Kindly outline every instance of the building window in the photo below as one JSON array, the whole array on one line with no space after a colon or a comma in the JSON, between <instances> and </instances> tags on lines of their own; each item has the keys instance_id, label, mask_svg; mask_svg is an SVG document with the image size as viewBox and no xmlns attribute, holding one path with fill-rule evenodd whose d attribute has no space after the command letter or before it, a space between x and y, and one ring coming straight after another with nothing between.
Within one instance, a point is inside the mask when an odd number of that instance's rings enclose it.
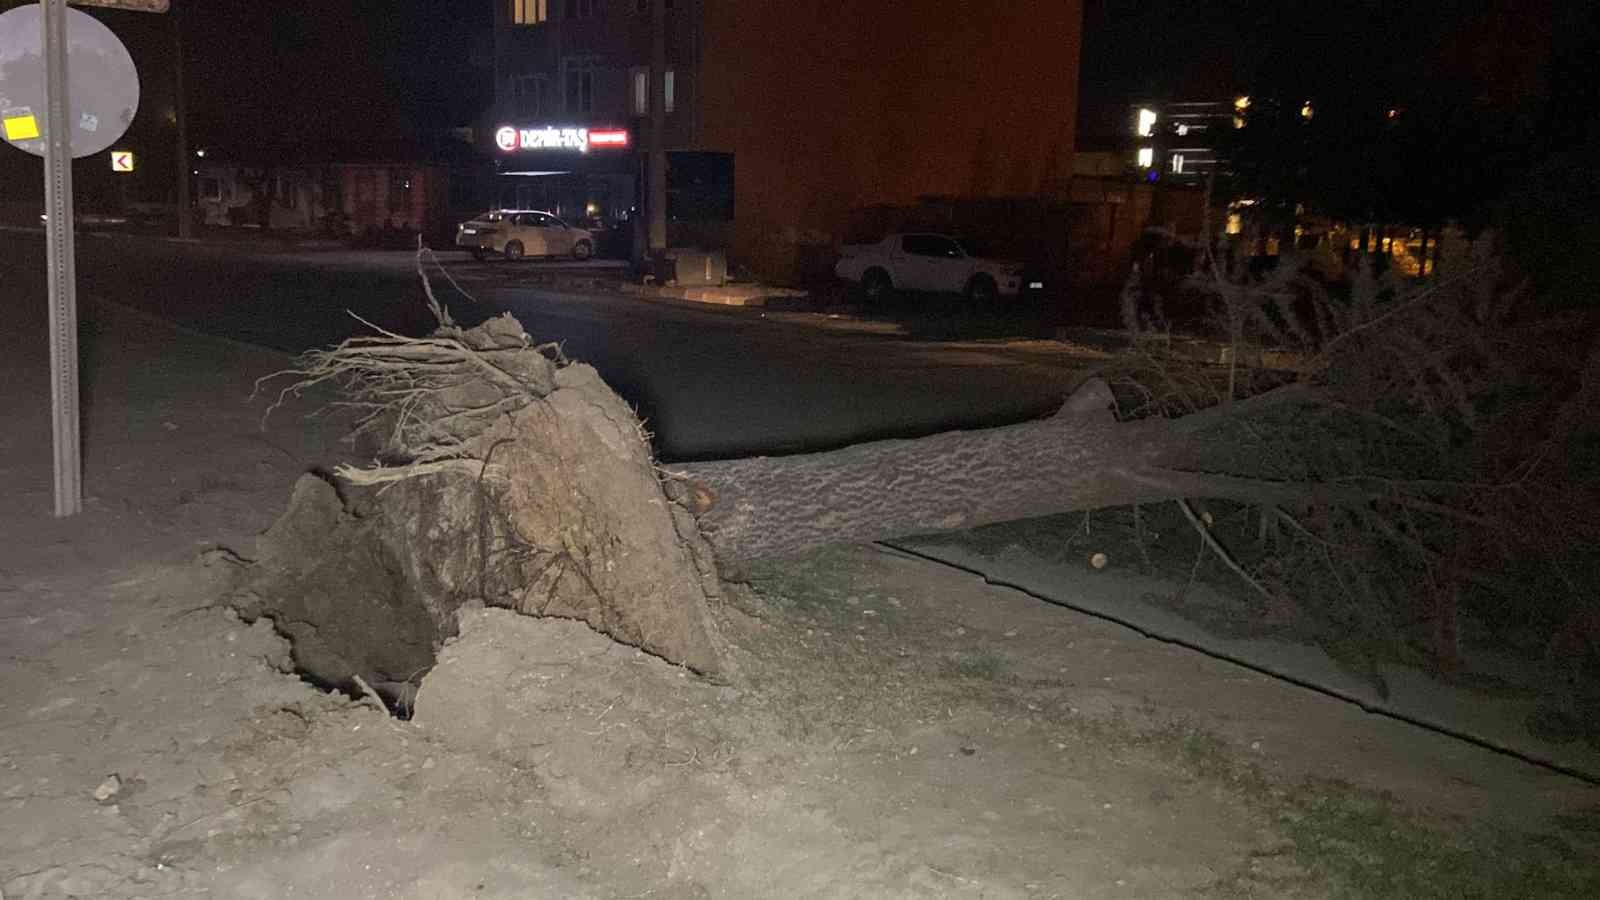
<instances>
[{"instance_id":1,"label":"building window","mask_svg":"<svg viewBox=\"0 0 1600 900\"><path fill-rule=\"evenodd\" d=\"M1154 150L1150 147L1144 147L1138 149L1137 158L1137 165L1141 168L1151 168L1154 161Z\"/></svg>"},{"instance_id":2,"label":"building window","mask_svg":"<svg viewBox=\"0 0 1600 900\"><path fill-rule=\"evenodd\" d=\"M549 0L511 0L511 18L513 24L527 26L541 24L549 19Z\"/></svg>"},{"instance_id":3,"label":"building window","mask_svg":"<svg viewBox=\"0 0 1600 900\"><path fill-rule=\"evenodd\" d=\"M413 184L410 171L405 169L390 169L389 176L388 207L391 212L403 212L409 209L411 192Z\"/></svg>"},{"instance_id":4,"label":"building window","mask_svg":"<svg viewBox=\"0 0 1600 900\"><path fill-rule=\"evenodd\" d=\"M636 67L631 71L633 90L633 113L637 116L645 116L649 114L650 100L649 67ZM665 112L669 114L675 111L675 70L667 69L664 74Z\"/></svg>"},{"instance_id":5,"label":"building window","mask_svg":"<svg viewBox=\"0 0 1600 900\"><path fill-rule=\"evenodd\" d=\"M218 202L222 200L222 186L221 179L214 177L201 177L198 182L198 192L200 200Z\"/></svg>"},{"instance_id":6,"label":"building window","mask_svg":"<svg viewBox=\"0 0 1600 900\"><path fill-rule=\"evenodd\" d=\"M565 111L569 114L593 112L594 68L591 60L568 60L564 67L565 95Z\"/></svg>"},{"instance_id":7,"label":"building window","mask_svg":"<svg viewBox=\"0 0 1600 900\"><path fill-rule=\"evenodd\" d=\"M595 14L596 0L566 0L565 6L567 19L583 19L590 18Z\"/></svg>"},{"instance_id":8,"label":"building window","mask_svg":"<svg viewBox=\"0 0 1600 900\"><path fill-rule=\"evenodd\" d=\"M278 205L290 209L295 209L298 205L298 193L294 180L286 176L279 176L276 180L275 192Z\"/></svg>"},{"instance_id":9,"label":"building window","mask_svg":"<svg viewBox=\"0 0 1600 900\"><path fill-rule=\"evenodd\" d=\"M1157 112L1147 108L1140 108L1137 113L1136 136L1150 137L1158 118Z\"/></svg>"},{"instance_id":10,"label":"building window","mask_svg":"<svg viewBox=\"0 0 1600 900\"><path fill-rule=\"evenodd\" d=\"M548 91L548 79L542 75L528 75L515 77L513 90L515 111L518 116L528 118L536 118L545 115L545 101Z\"/></svg>"},{"instance_id":11,"label":"building window","mask_svg":"<svg viewBox=\"0 0 1600 900\"><path fill-rule=\"evenodd\" d=\"M1185 158L1182 154L1174 153L1171 158L1171 170L1173 174L1185 174Z\"/></svg>"}]
</instances>

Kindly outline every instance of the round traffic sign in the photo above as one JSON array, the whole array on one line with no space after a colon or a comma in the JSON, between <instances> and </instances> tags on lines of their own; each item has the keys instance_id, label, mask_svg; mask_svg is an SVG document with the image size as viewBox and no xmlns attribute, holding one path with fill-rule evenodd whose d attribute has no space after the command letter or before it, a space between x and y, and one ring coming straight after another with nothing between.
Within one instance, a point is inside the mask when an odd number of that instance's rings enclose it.
<instances>
[{"instance_id":1,"label":"round traffic sign","mask_svg":"<svg viewBox=\"0 0 1600 900\"><path fill-rule=\"evenodd\" d=\"M120 39L97 19L70 7L66 11L68 105L71 124L70 146L72 157L79 158L102 152L122 137L135 116L139 100L139 80L133 61ZM45 137L51 124L48 120L41 10L37 2L0 14L0 138L24 151L41 156L46 153Z\"/></svg>"}]
</instances>

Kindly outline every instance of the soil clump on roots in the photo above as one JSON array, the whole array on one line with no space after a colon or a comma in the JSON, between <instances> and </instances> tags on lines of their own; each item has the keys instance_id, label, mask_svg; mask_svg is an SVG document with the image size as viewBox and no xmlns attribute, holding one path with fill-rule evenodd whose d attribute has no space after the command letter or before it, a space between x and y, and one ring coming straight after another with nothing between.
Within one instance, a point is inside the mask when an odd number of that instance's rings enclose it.
<instances>
[{"instance_id":1,"label":"soil clump on roots","mask_svg":"<svg viewBox=\"0 0 1600 900\"><path fill-rule=\"evenodd\" d=\"M407 706L443 643L457 633L456 612L467 603L506 608L530 615L576 619L617 640L703 674L722 674L728 662L709 608L718 591L713 559L688 510L670 498L636 414L588 365L568 363L554 346L534 346L517 321L507 314L466 330L440 314L441 328L425 339L382 332L304 355L279 400L324 382L333 382L363 415L356 436L382 443L373 466L302 476L282 517L261 537L254 562L243 571L230 603L247 618L267 617L293 642L296 666L310 681L352 693L378 692L391 706Z\"/></svg>"}]
</instances>

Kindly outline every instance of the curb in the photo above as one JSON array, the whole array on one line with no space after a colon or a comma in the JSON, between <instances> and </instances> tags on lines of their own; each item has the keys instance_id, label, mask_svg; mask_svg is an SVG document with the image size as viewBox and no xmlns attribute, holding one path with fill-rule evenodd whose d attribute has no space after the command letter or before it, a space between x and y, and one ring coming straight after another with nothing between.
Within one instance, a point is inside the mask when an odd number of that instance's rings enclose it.
<instances>
[{"instance_id":1,"label":"curb","mask_svg":"<svg viewBox=\"0 0 1600 900\"><path fill-rule=\"evenodd\" d=\"M709 286L701 287L644 285L624 282L621 286L621 293L654 299L675 299L717 305L743 307L765 307L769 300L808 297L807 291L758 285Z\"/></svg>"},{"instance_id":2,"label":"curb","mask_svg":"<svg viewBox=\"0 0 1600 900\"><path fill-rule=\"evenodd\" d=\"M1146 336L1138 341L1139 345L1156 355L1214 366L1225 366L1236 363L1255 368L1277 371L1301 372L1310 370L1314 354L1299 351L1245 345L1237 348L1227 343L1199 338L1163 334ZM1055 329L1054 339L1060 342L1099 345L1108 351L1125 349L1134 345L1135 339L1126 331L1118 329L1089 329L1064 325Z\"/></svg>"}]
</instances>

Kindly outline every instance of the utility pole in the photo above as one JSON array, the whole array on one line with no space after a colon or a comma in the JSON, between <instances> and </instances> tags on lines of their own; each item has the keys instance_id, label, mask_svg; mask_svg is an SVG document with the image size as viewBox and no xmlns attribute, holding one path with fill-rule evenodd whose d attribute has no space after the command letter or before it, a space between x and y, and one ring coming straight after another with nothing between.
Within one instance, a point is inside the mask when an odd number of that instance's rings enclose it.
<instances>
[{"instance_id":1,"label":"utility pole","mask_svg":"<svg viewBox=\"0 0 1600 900\"><path fill-rule=\"evenodd\" d=\"M646 207L649 218L648 247L651 255L665 250L667 244L666 223L667 186L666 181L666 155L664 147L666 48L666 0L652 0L652 40L649 78L650 82L647 187Z\"/></svg>"},{"instance_id":2,"label":"utility pole","mask_svg":"<svg viewBox=\"0 0 1600 900\"><path fill-rule=\"evenodd\" d=\"M171 10L172 16L175 68L175 105L177 136L177 189L176 200L178 220L177 234L180 239L190 239L193 233L193 219L190 208L190 158L187 138L185 82L180 7L174 6Z\"/></svg>"}]
</instances>

